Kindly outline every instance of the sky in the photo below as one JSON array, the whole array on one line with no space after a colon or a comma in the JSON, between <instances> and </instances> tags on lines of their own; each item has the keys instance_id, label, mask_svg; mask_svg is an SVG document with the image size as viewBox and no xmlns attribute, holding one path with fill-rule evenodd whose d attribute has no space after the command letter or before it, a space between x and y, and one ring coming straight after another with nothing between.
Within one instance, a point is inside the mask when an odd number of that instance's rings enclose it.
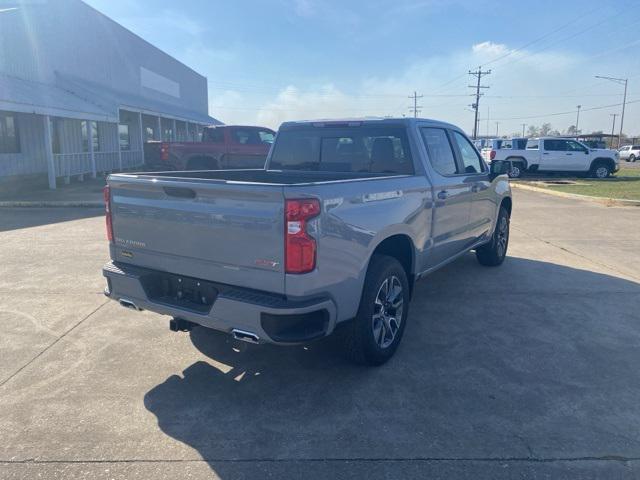
<instances>
[{"instance_id":1,"label":"sky","mask_svg":"<svg viewBox=\"0 0 640 480\"><path fill-rule=\"evenodd\" d=\"M89 4L208 78L210 115L226 123L256 124L275 128L285 120L374 116L411 116L409 95L418 92L421 116L451 122L471 133L473 126L474 79L467 72L481 67L492 72L481 80L484 88L479 107L479 134L506 135L522 132L522 125L549 123L560 132L575 124L580 104L579 129L584 132L601 131L611 133L613 114L621 112L624 86L594 77L598 75L629 79L624 132L640 135L640 3L636 0L540 0L536 2L480 0L181 0L86 0Z\"/></svg>"}]
</instances>

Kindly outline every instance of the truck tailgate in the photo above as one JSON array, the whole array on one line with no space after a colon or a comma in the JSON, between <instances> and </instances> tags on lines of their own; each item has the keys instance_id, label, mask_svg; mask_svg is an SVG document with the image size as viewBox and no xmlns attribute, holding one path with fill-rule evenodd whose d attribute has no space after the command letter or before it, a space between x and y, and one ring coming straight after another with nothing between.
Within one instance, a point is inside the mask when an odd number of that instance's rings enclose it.
<instances>
[{"instance_id":1,"label":"truck tailgate","mask_svg":"<svg viewBox=\"0 0 640 480\"><path fill-rule=\"evenodd\" d=\"M121 175L109 178L112 198L113 228L115 240L113 258L117 261L195 278L284 294L284 224L283 211L284 199L282 186L175 179L160 180Z\"/></svg>"}]
</instances>

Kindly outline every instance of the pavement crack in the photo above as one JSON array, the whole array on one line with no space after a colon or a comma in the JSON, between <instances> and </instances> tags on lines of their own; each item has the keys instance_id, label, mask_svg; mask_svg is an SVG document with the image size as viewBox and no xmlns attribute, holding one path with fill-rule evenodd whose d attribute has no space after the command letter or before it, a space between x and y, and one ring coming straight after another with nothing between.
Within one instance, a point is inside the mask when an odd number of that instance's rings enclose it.
<instances>
[{"instance_id":1,"label":"pavement crack","mask_svg":"<svg viewBox=\"0 0 640 480\"><path fill-rule=\"evenodd\" d=\"M82 318L70 328L48 345L34 357L9 376L0 382L0 388L2 387L41 357L45 353L79 326L88 319L110 301L107 299L88 314Z\"/></svg>"}]
</instances>

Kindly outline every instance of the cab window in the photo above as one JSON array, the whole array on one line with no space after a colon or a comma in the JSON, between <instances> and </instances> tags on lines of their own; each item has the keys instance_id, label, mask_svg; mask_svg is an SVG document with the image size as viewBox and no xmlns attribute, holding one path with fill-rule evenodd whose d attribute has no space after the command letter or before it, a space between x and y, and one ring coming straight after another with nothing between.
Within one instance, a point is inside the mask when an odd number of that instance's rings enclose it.
<instances>
[{"instance_id":1,"label":"cab window","mask_svg":"<svg viewBox=\"0 0 640 480\"><path fill-rule=\"evenodd\" d=\"M478 153L469 140L459 132L453 130L453 138L459 150L464 170L464 173L471 174L476 174L484 172L484 165Z\"/></svg>"},{"instance_id":2,"label":"cab window","mask_svg":"<svg viewBox=\"0 0 640 480\"><path fill-rule=\"evenodd\" d=\"M443 128L434 128L426 127L421 129L422 136L427 149L429 160L433 168L441 175L454 175L458 173L457 167L454 154L446 132Z\"/></svg>"}]
</instances>

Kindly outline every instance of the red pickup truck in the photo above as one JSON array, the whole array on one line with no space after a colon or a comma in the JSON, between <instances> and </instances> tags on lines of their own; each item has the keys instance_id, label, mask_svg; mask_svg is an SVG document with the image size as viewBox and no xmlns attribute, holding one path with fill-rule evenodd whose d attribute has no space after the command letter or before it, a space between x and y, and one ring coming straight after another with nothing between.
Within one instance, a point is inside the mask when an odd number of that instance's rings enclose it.
<instances>
[{"instance_id":1,"label":"red pickup truck","mask_svg":"<svg viewBox=\"0 0 640 480\"><path fill-rule=\"evenodd\" d=\"M204 127L201 142L168 142L152 141L145 143L144 149L145 165L149 170L206 170L229 169L263 168L268 154L275 137L275 132L269 128L252 126L222 126Z\"/></svg>"}]
</instances>

